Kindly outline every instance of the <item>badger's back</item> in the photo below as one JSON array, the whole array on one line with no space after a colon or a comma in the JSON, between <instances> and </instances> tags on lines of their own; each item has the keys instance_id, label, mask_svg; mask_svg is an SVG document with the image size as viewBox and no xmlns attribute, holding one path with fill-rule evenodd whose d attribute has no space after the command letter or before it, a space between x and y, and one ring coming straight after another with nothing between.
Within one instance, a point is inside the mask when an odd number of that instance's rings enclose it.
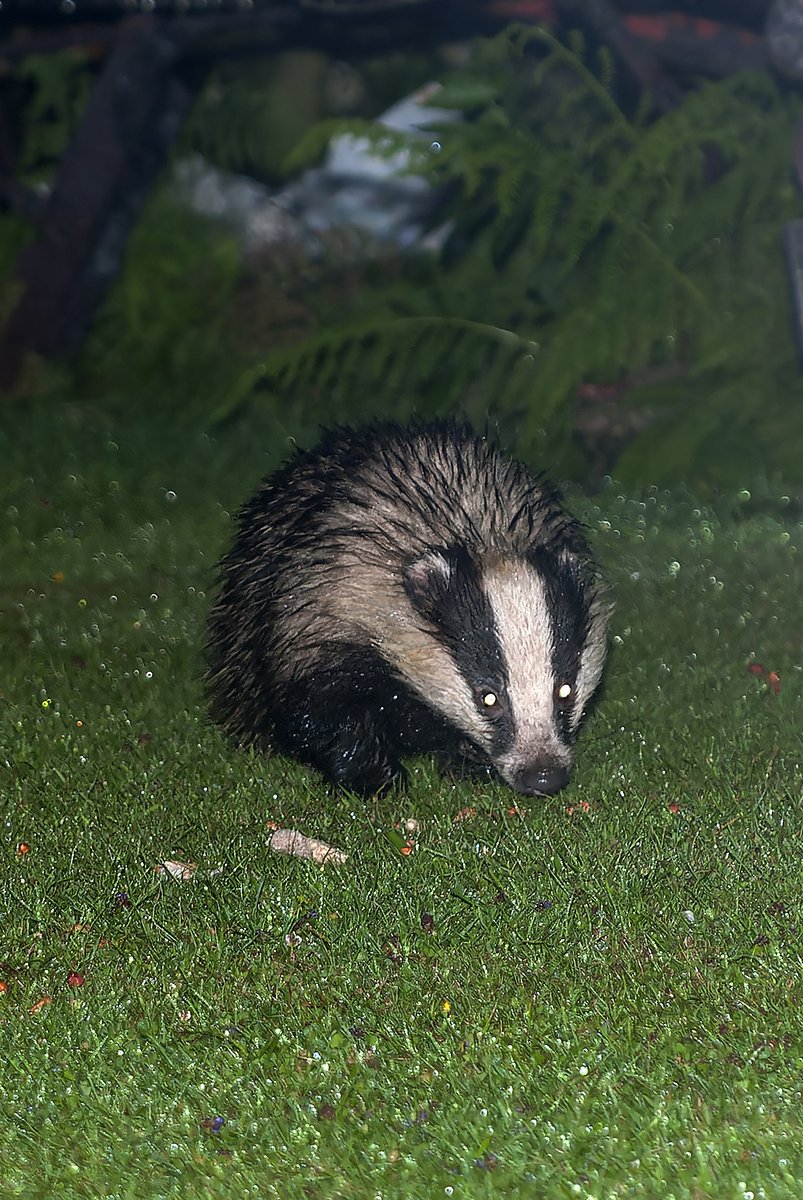
<instances>
[{"instance_id":1,"label":"badger's back","mask_svg":"<svg viewBox=\"0 0 803 1200\"><path fill-rule=\"evenodd\" d=\"M571 676L572 699L564 725L571 740L604 661L604 615L582 530L566 513L555 490L520 463L503 457L490 442L449 421L405 427L392 424L329 431L315 448L301 453L266 481L240 512L236 542L221 564L219 596L211 617L209 681L216 715L238 740L297 751L293 722L314 724L315 689L338 695L338 670L349 714L362 702L366 722L376 725L382 671L389 677L400 728L409 730L407 751L428 748L414 732L428 716L441 741L464 740L511 779L519 767L495 757L501 722L478 706L476 687L486 686L499 708L502 694L514 684L533 719L519 712L518 725L542 723L548 705L540 694L553 674ZM542 737L530 729L528 745Z\"/></svg>"}]
</instances>

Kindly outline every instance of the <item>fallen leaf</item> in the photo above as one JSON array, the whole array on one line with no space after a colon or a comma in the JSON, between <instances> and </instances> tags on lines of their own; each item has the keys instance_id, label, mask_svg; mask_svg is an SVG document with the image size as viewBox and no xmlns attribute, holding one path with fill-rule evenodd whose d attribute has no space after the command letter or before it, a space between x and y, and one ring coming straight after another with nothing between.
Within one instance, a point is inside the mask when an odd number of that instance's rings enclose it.
<instances>
[{"instance_id":1,"label":"fallen leaf","mask_svg":"<svg viewBox=\"0 0 803 1200\"><path fill-rule=\"evenodd\" d=\"M197 869L197 863L184 863L176 861L167 860L154 866L154 872L159 876L165 878L171 878L180 882L187 882L192 879Z\"/></svg>"},{"instance_id":2,"label":"fallen leaf","mask_svg":"<svg viewBox=\"0 0 803 1200\"><path fill-rule=\"evenodd\" d=\"M275 852L312 860L319 865L331 864L342 865L347 861L347 854L339 849L317 839L308 837L298 831L289 829L277 829L271 835L268 843L271 850Z\"/></svg>"},{"instance_id":3,"label":"fallen leaf","mask_svg":"<svg viewBox=\"0 0 803 1200\"><path fill-rule=\"evenodd\" d=\"M70 987L81 987L85 982L85 976L78 972L70 972L67 977L67 982Z\"/></svg>"},{"instance_id":4,"label":"fallen leaf","mask_svg":"<svg viewBox=\"0 0 803 1200\"><path fill-rule=\"evenodd\" d=\"M477 815L477 810L473 807L465 807L456 813L453 818L454 822L460 822L475 818Z\"/></svg>"},{"instance_id":5,"label":"fallen leaf","mask_svg":"<svg viewBox=\"0 0 803 1200\"><path fill-rule=\"evenodd\" d=\"M582 800L577 803L577 805L567 806L565 810L568 815L572 815L576 812L589 813L591 808L589 801Z\"/></svg>"},{"instance_id":6,"label":"fallen leaf","mask_svg":"<svg viewBox=\"0 0 803 1200\"><path fill-rule=\"evenodd\" d=\"M40 1000L35 1003L29 1010L31 1014L37 1014L45 1007L52 1003L52 996L43 996Z\"/></svg>"}]
</instances>

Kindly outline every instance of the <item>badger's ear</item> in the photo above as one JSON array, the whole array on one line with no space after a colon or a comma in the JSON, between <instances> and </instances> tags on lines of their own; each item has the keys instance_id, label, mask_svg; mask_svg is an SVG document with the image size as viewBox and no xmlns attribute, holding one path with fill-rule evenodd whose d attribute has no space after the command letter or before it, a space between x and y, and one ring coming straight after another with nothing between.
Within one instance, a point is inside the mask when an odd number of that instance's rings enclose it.
<instances>
[{"instance_id":1,"label":"badger's ear","mask_svg":"<svg viewBox=\"0 0 803 1200\"><path fill-rule=\"evenodd\" d=\"M445 550L431 550L406 565L402 573L405 590L415 609L430 620L437 620L442 611L457 569L457 563L453 551Z\"/></svg>"}]
</instances>

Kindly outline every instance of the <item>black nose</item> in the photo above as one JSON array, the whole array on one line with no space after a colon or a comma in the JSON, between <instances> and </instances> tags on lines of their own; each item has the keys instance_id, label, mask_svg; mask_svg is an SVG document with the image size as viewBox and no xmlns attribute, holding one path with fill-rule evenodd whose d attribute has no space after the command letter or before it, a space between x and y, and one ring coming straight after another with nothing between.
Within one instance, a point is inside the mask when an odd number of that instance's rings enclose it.
<instances>
[{"instance_id":1,"label":"black nose","mask_svg":"<svg viewBox=\"0 0 803 1200\"><path fill-rule=\"evenodd\" d=\"M554 795L567 785L569 778L569 769L561 764L553 763L551 764L541 764L525 768L516 775L514 787L519 791L527 795L536 794Z\"/></svg>"}]
</instances>

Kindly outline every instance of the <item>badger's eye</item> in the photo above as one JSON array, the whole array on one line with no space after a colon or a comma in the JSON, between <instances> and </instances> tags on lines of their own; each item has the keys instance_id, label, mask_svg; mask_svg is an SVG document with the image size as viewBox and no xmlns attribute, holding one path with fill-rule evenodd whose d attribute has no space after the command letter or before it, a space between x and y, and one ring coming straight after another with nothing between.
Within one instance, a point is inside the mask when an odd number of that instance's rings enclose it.
<instances>
[{"instance_id":1,"label":"badger's eye","mask_svg":"<svg viewBox=\"0 0 803 1200\"><path fill-rule=\"evenodd\" d=\"M573 689L570 683L563 683L555 686L555 697L558 702L564 704L568 702L573 697Z\"/></svg>"},{"instance_id":2,"label":"badger's eye","mask_svg":"<svg viewBox=\"0 0 803 1200\"><path fill-rule=\"evenodd\" d=\"M502 692L498 691L486 686L478 688L475 694L477 704L481 711L491 716L501 716L505 711L505 698Z\"/></svg>"}]
</instances>

